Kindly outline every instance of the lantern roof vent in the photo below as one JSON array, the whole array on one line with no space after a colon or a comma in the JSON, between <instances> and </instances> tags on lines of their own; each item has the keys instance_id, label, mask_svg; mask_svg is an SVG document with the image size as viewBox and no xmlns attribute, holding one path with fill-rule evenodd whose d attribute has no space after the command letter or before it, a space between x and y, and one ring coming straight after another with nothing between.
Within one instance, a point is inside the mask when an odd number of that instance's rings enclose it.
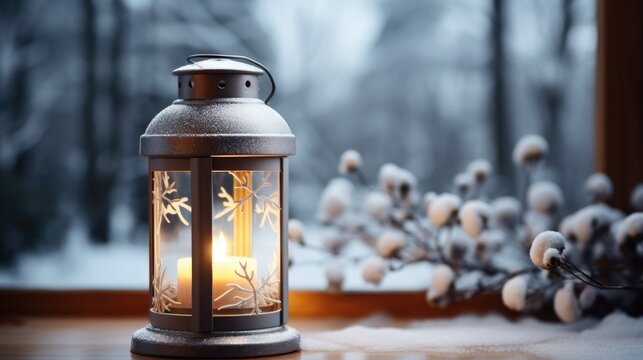
<instances>
[{"instance_id":1,"label":"lantern roof vent","mask_svg":"<svg viewBox=\"0 0 643 360\"><path fill-rule=\"evenodd\" d=\"M162 111L153 119L140 139L140 154L147 156L185 157L208 156L287 156L295 153L295 138L287 124L280 114L267 105L275 90L274 80L266 67L251 59L238 55L200 54L187 57L189 64L174 70L173 74L178 76L178 99ZM264 74L268 76L272 86L270 93L263 102L259 97L259 76Z\"/></svg>"}]
</instances>

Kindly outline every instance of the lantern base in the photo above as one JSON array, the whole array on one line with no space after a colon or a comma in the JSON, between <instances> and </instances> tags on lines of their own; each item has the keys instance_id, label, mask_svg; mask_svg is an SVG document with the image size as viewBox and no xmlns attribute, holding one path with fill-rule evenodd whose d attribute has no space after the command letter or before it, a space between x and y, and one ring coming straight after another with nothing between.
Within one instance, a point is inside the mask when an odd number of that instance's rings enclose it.
<instances>
[{"instance_id":1,"label":"lantern base","mask_svg":"<svg viewBox=\"0 0 643 360\"><path fill-rule=\"evenodd\" d=\"M204 333L159 329L149 325L133 333L131 344L131 352L136 354L161 357L216 358L242 358L275 355L299 351L300 336L298 332L291 327L283 326L258 330Z\"/></svg>"}]
</instances>

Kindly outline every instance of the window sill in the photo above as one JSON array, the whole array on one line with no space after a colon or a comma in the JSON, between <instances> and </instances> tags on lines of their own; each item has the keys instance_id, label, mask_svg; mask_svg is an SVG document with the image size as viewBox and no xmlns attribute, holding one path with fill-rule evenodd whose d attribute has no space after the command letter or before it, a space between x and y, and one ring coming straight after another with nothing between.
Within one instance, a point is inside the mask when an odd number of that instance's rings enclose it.
<instances>
[{"instance_id":1,"label":"window sill","mask_svg":"<svg viewBox=\"0 0 643 360\"><path fill-rule=\"evenodd\" d=\"M398 317L426 318L439 317L451 317L466 313L474 314L499 313L511 316L510 312L504 307L498 294L479 295L466 302L452 304L445 308L432 307L425 302L425 292L347 293L340 293L292 291L289 295L289 317L294 318L360 317L378 313L385 313ZM0 317L23 316L83 316L114 317L143 316L147 315L148 293L143 291L105 290L11 290L3 289L0 293Z\"/></svg>"}]
</instances>

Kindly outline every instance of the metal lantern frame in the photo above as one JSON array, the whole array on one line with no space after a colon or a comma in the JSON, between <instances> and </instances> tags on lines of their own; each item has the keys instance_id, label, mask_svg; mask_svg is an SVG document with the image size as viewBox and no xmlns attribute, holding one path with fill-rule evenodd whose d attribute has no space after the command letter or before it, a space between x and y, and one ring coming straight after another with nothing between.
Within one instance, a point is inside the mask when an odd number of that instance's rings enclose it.
<instances>
[{"instance_id":1,"label":"metal lantern frame","mask_svg":"<svg viewBox=\"0 0 643 360\"><path fill-rule=\"evenodd\" d=\"M274 80L268 69L254 60L240 56L212 54L188 56L189 64L175 70L173 74L178 76L179 99L156 116L141 137L140 154L149 157L148 182L150 230L149 237L150 254L149 325L133 334L131 352L152 356L226 358L271 355L296 351L299 347L299 334L288 326L288 246L287 231L288 209L288 155L294 154L295 139L282 117L266 104L275 92ZM267 172L278 173L279 213L278 233L279 249L279 306L277 310L264 313L222 315L213 310L213 278L216 274L213 256L213 172L228 172L247 171L252 178L254 172ZM154 211L154 177L157 172L180 172L189 174L191 205L191 272L190 276L191 300L189 312L180 314L155 311L153 305L158 292L155 282L159 254ZM272 85L271 93L264 102L259 99L259 75L268 75Z\"/></svg>"}]
</instances>

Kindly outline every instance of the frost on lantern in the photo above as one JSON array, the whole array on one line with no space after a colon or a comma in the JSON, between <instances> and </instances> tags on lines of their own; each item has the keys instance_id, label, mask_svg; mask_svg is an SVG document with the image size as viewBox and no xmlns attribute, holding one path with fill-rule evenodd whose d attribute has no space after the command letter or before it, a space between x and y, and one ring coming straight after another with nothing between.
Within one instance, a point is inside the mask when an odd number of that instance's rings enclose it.
<instances>
[{"instance_id":1,"label":"frost on lantern","mask_svg":"<svg viewBox=\"0 0 643 360\"><path fill-rule=\"evenodd\" d=\"M255 188L253 188L252 181L252 173L245 171L229 172L228 173L234 178L234 197L229 194L225 187L221 186L219 189L218 197L224 199L223 204L224 208L214 216L215 220L227 215L227 221L240 218L247 219L252 211L252 201L254 197L257 201L255 212L261 215L260 227L264 227L267 221L273 232L278 233L279 214L280 210L279 201L279 193L272 188L270 172L263 172L261 176L261 183Z\"/></svg>"},{"instance_id":2,"label":"frost on lantern","mask_svg":"<svg viewBox=\"0 0 643 360\"><path fill-rule=\"evenodd\" d=\"M182 305L177 299L177 289L176 282L169 280L166 276L168 270L166 264L162 263L161 251L165 250L160 246L162 237L165 232L163 227L164 223L170 226L168 233L176 227L177 219L183 226L189 226L189 215L192 209L188 203L189 199L184 193L186 186L189 193L189 174L177 172L172 179L167 171L155 171L153 178L153 188L154 234L155 251L154 258L154 271L152 283L153 291L152 310L156 312L170 312L172 307ZM178 178L179 185L174 177Z\"/></svg>"},{"instance_id":3,"label":"frost on lantern","mask_svg":"<svg viewBox=\"0 0 643 360\"><path fill-rule=\"evenodd\" d=\"M280 309L279 247L280 233L280 175L278 171L243 171L217 171L213 172L213 214L213 271L215 275L213 281L213 308L216 313L227 314L247 313L252 315ZM229 247L224 233L232 235Z\"/></svg>"},{"instance_id":4,"label":"frost on lantern","mask_svg":"<svg viewBox=\"0 0 643 360\"><path fill-rule=\"evenodd\" d=\"M233 271L234 275L243 280L226 283L227 289L213 300L217 310L238 309L251 309L251 314L259 314L265 309L282 302L278 299L279 295L279 281L277 276L278 266L278 258L276 252L273 252L273 257L271 262L268 266L268 271L266 275L260 279L257 284L256 262L251 259L231 260L237 263ZM222 233L218 241L214 244L213 251L213 259L214 263L220 263L226 260L227 249L225 240Z\"/></svg>"},{"instance_id":5,"label":"frost on lantern","mask_svg":"<svg viewBox=\"0 0 643 360\"><path fill-rule=\"evenodd\" d=\"M188 57L188 63L172 72L178 77L178 99L154 117L141 137L139 152L149 158L150 236L150 325L136 332L132 338L132 352L145 355L199 358L210 357L228 358L248 354L264 356L291 352L299 348L299 334L287 326L287 282L288 252L286 239L288 158L295 150L294 136L283 118L266 104L275 91L274 80L266 67L251 59L234 55L200 54ZM266 74L273 88L265 100L259 98L259 76Z\"/></svg>"},{"instance_id":6,"label":"frost on lantern","mask_svg":"<svg viewBox=\"0 0 643 360\"><path fill-rule=\"evenodd\" d=\"M280 216L280 171L212 171L213 192L212 225L212 286L213 312L223 314L255 314L279 310L281 302L279 266ZM192 280L191 233L190 172L155 171L153 176L154 246L154 268L152 283L152 311L159 313L189 313L193 303L192 294Z\"/></svg>"}]
</instances>

